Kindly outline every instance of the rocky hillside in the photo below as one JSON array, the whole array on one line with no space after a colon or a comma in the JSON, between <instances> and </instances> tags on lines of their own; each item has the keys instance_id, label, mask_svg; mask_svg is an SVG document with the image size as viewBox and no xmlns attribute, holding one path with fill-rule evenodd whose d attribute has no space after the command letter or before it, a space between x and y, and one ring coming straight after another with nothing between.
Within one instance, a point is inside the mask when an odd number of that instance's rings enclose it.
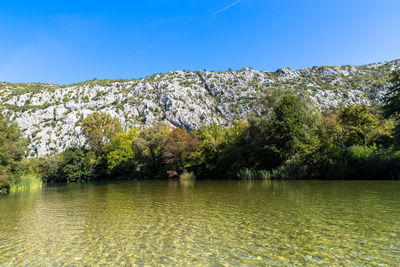
<instances>
[{"instance_id":1,"label":"rocky hillside","mask_svg":"<svg viewBox=\"0 0 400 267\"><path fill-rule=\"evenodd\" d=\"M245 119L251 112L257 112L258 105L253 105L265 91L283 88L291 88L302 94L307 94L321 107L336 106L340 104L370 104L381 99L387 86L389 74L392 70L400 68L400 59L390 62L357 66L333 66L313 67L301 70L283 68L273 72L265 72L248 68L236 71L229 70L224 72L201 71L195 72L180 71L158 74L143 79L133 80L95 80L66 86L32 83L24 84L0 83L0 107L9 119L18 123L24 134L30 141L32 148L31 156L41 156L54 151L61 151L70 145L83 144L79 123L89 114L96 111L106 112L119 119L126 128L133 127L141 128L151 125L160 120L165 120L176 126L185 126L188 130L214 122L221 124L228 124L237 119Z\"/></svg>"}]
</instances>

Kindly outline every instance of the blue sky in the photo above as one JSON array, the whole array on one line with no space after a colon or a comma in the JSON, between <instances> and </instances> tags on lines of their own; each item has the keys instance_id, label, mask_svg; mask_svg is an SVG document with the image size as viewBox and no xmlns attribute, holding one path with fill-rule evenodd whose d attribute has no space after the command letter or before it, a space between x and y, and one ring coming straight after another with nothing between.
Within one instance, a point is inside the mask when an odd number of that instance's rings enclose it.
<instances>
[{"instance_id":1,"label":"blue sky","mask_svg":"<svg viewBox=\"0 0 400 267\"><path fill-rule=\"evenodd\" d=\"M67 84L92 79L140 78L151 74L176 70L222 70L249 67L262 70L272 71L285 66L297 69L318 65L358 65L400 58L400 0L394 0L254 0L213 0L101 1L70 0L66 1L35 1L1 0L0 8L0 81L19 82L44 82Z\"/></svg>"}]
</instances>

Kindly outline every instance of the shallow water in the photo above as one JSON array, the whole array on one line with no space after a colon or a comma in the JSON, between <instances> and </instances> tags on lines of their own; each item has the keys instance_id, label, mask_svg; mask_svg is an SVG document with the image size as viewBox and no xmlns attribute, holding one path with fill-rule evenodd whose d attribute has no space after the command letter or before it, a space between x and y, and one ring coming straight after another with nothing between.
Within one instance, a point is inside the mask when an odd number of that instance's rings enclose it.
<instances>
[{"instance_id":1,"label":"shallow water","mask_svg":"<svg viewBox=\"0 0 400 267\"><path fill-rule=\"evenodd\" d=\"M209 265L216 266L249 265L254 266L277 265L287 266L300 265L380 265L384 266L400 264L400 182L392 181L276 181L254 182L232 181L209 181L180 183L176 181L146 181L105 184L75 185L48 187L36 192L14 194L0 198L0 266L16 265L124 265Z\"/></svg>"}]
</instances>

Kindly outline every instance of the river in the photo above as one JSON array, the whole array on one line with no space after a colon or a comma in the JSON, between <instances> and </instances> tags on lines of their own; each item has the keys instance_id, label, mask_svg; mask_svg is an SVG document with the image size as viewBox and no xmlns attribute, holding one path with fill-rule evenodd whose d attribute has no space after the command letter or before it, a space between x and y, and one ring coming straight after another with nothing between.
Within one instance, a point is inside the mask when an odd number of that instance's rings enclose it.
<instances>
[{"instance_id":1,"label":"river","mask_svg":"<svg viewBox=\"0 0 400 267\"><path fill-rule=\"evenodd\" d=\"M400 182L396 181L209 181L188 182L167 181L133 181L127 182L76 184L57 186L48 186L38 191L12 194L0 197L0 266L19 265L126 265L167 265L254 266L277 265L289 266L302 265L396 265L400 264Z\"/></svg>"}]
</instances>

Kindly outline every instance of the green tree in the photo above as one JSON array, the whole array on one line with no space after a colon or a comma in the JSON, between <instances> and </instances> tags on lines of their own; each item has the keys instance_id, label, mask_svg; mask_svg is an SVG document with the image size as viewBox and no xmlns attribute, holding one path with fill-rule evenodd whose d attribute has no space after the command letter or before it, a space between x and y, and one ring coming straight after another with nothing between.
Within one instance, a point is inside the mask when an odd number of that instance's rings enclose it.
<instances>
[{"instance_id":1,"label":"green tree","mask_svg":"<svg viewBox=\"0 0 400 267\"><path fill-rule=\"evenodd\" d=\"M105 151L106 151L105 155L107 162L107 174L121 175L125 176L131 174L133 167L133 162L135 155L132 145L133 140L137 137L138 133L137 129L132 128L127 132L118 132L111 140L108 145L106 145Z\"/></svg>"},{"instance_id":2,"label":"green tree","mask_svg":"<svg viewBox=\"0 0 400 267\"><path fill-rule=\"evenodd\" d=\"M182 127L180 129L179 127L173 129L168 135L166 139L165 145L163 150L163 154L164 160L168 169L167 172L168 176L173 177L177 176L188 170L191 166L190 158L193 153L199 148L200 142L195 134L188 133L186 129Z\"/></svg>"},{"instance_id":3,"label":"green tree","mask_svg":"<svg viewBox=\"0 0 400 267\"><path fill-rule=\"evenodd\" d=\"M369 108L365 105L350 105L352 106L347 106L341 109L339 117L341 126L340 133L341 137L339 138L343 144L347 147L354 145L370 145L376 141L383 136L390 136L391 128L390 124L384 121L380 120L378 114L372 114Z\"/></svg>"},{"instance_id":4,"label":"green tree","mask_svg":"<svg viewBox=\"0 0 400 267\"><path fill-rule=\"evenodd\" d=\"M324 143L334 144L339 146L343 148L344 150L345 146L343 139L343 127L341 123L341 121L338 115L333 113L324 118L321 124L319 131L321 141Z\"/></svg>"},{"instance_id":5,"label":"green tree","mask_svg":"<svg viewBox=\"0 0 400 267\"><path fill-rule=\"evenodd\" d=\"M60 154L51 154L53 155L49 155L44 158L39 159L39 167L40 171L39 171L42 177L45 182L53 182L59 179L60 179L61 174L60 173L60 166L61 158Z\"/></svg>"},{"instance_id":6,"label":"green tree","mask_svg":"<svg viewBox=\"0 0 400 267\"><path fill-rule=\"evenodd\" d=\"M400 147L400 70L396 70L391 73L390 85L384 99L384 103L383 107L384 113L387 117L392 117L395 122L394 133L394 140L397 147Z\"/></svg>"},{"instance_id":7,"label":"green tree","mask_svg":"<svg viewBox=\"0 0 400 267\"><path fill-rule=\"evenodd\" d=\"M317 151L306 158L305 165L308 170L308 177L315 178L330 178L343 179L351 177L355 178L370 177L368 173L376 172L376 168L371 165L376 155L384 151L384 146L388 145L393 125L391 120L381 119L378 114L374 114L369 107L362 105L351 106L341 107L339 115L333 114L328 115L321 123L319 132L320 136L321 144ZM380 145L379 150L375 144ZM381 158L379 161L384 164Z\"/></svg>"},{"instance_id":8,"label":"green tree","mask_svg":"<svg viewBox=\"0 0 400 267\"><path fill-rule=\"evenodd\" d=\"M167 124L163 122L160 122L155 125L144 129L140 131L137 137L132 142L132 148L135 154L135 161L141 175L152 178L162 177L165 176L165 164L163 156L163 150L168 135L171 130Z\"/></svg>"},{"instance_id":9,"label":"green tree","mask_svg":"<svg viewBox=\"0 0 400 267\"><path fill-rule=\"evenodd\" d=\"M0 187L8 186L10 182L23 172L23 166L22 161L27 150L26 141L22 137L19 127L14 123L9 123L0 112Z\"/></svg>"},{"instance_id":10,"label":"green tree","mask_svg":"<svg viewBox=\"0 0 400 267\"><path fill-rule=\"evenodd\" d=\"M293 90L285 88L275 88L273 89L269 88L265 88L260 96L256 98L252 101L252 104L257 107L258 110L261 110L261 116L271 119L273 115L273 112L276 107L282 98L287 95L294 94Z\"/></svg>"},{"instance_id":11,"label":"green tree","mask_svg":"<svg viewBox=\"0 0 400 267\"><path fill-rule=\"evenodd\" d=\"M224 134L224 138L219 147L219 153L216 168L220 177L224 178L229 177L235 177L240 170L244 168L251 167L255 167L251 161L250 153L250 149L247 143L246 135L250 124L244 121L234 121L233 126L226 129Z\"/></svg>"},{"instance_id":12,"label":"green tree","mask_svg":"<svg viewBox=\"0 0 400 267\"><path fill-rule=\"evenodd\" d=\"M83 133L86 138L86 144L95 152L97 156L101 155L104 151L102 149L104 145L108 143L112 137L114 137L116 133L122 131L121 125L117 118L113 118L110 114L104 113L94 112L86 117L82 124Z\"/></svg>"},{"instance_id":13,"label":"green tree","mask_svg":"<svg viewBox=\"0 0 400 267\"><path fill-rule=\"evenodd\" d=\"M284 95L278 102L272 111L270 115L260 117L251 120L247 138L251 149L252 161L257 162L256 167L260 169L269 169L274 168L280 165L284 162L294 157L298 158L314 152L319 147L319 141L317 133L318 126L320 122L320 115L310 100L296 95Z\"/></svg>"},{"instance_id":14,"label":"green tree","mask_svg":"<svg viewBox=\"0 0 400 267\"><path fill-rule=\"evenodd\" d=\"M219 158L222 152L225 148L227 144L227 140L228 129L216 124L212 124L210 125L201 127L201 128L194 132L198 137L201 143L197 151L191 155L192 160L192 164L196 170L196 177L215 177L220 175L218 167Z\"/></svg>"},{"instance_id":15,"label":"green tree","mask_svg":"<svg viewBox=\"0 0 400 267\"><path fill-rule=\"evenodd\" d=\"M60 159L58 176L56 177L56 181L61 182L83 182L92 180L95 176L95 170L97 162L97 159L93 151L89 151L79 148L70 148L61 153Z\"/></svg>"}]
</instances>

